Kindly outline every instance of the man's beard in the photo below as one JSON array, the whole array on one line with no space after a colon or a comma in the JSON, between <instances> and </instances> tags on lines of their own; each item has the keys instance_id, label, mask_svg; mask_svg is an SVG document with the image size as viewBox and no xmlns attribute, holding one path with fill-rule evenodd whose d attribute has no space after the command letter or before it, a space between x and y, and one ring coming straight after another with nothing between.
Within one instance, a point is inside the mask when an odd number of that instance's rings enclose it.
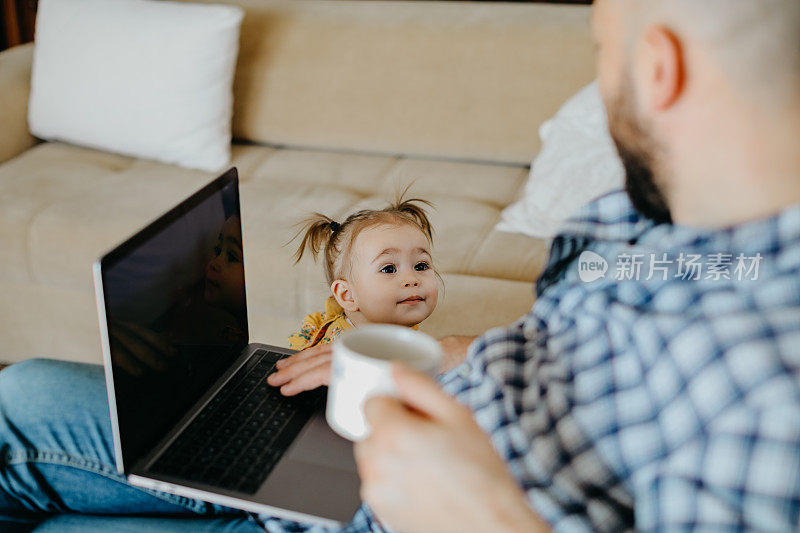
<instances>
[{"instance_id":1,"label":"man's beard","mask_svg":"<svg viewBox=\"0 0 800 533\"><path fill-rule=\"evenodd\" d=\"M672 222L669 206L663 191L659 185L654 168L656 166L655 157L658 152L658 145L636 115L633 104L632 84L626 81L608 110L610 132L623 163L626 173L626 191L633 205L641 214L659 224Z\"/></svg>"}]
</instances>

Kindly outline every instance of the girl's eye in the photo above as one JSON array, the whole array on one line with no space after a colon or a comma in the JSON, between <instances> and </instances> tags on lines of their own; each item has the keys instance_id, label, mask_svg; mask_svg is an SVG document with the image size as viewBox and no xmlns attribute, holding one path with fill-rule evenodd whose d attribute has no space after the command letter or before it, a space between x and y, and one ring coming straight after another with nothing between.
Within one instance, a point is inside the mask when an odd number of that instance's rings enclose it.
<instances>
[{"instance_id":1,"label":"girl's eye","mask_svg":"<svg viewBox=\"0 0 800 533\"><path fill-rule=\"evenodd\" d=\"M234 254L230 252L227 254L228 260L229 262L234 263L238 263L239 261L238 257Z\"/></svg>"},{"instance_id":2,"label":"girl's eye","mask_svg":"<svg viewBox=\"0 0 800 533\"><path fill-rule=\"evenodd\" d=\"M395 266L390 264L385 266L380 269L380 272L388 274L392 274L396 272L396 268Z\"/></svg>"},{"instance_id":3,"label":"girl's eye","mask_svg":"<svg viewBox=\"0 0 800 533\"><path fill-rule=\"evenodd\" d=\"M213 248L214 255L216 256L220 255L221 251L222 251L221 246L217 245Z\"/></svg>"},{"instance_id":4,"label":"girl's eye","mask_svg":"<svg viewBox=\"0 0 800 533\"><path fill-rule=\"evenodd\" d=\"M420 271L428 270L430 267L429 263L424 262L420 262L415 265L415 270Z\"/></svg>"}]
</instances>

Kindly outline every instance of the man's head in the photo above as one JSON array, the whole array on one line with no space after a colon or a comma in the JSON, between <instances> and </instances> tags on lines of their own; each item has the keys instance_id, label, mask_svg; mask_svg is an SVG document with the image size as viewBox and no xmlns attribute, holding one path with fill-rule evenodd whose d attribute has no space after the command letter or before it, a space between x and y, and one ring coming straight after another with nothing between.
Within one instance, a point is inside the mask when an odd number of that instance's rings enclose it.
<instances>
[{"instance_id":1,"label":"man's head","mask_svg":"<svg viewBox=\"0 0 800 533\"><path fill-rule=\"evenodd\" d=\"M627 170L626 188L636 208L659 223L671 221L717 226L769 213L780 207L777 197L787 201L787 191L800 192L800 188L777 175L778 163L782 172L797 168L797 155L788 152L792 143L779 141L765 149L760 145L768 125L772 134L778 128L782 137L800 143L800 2L796 0L596 0L592 27L598 47L598 72L601 92L607 107L611 132ZM761 186L762 195L747 191ZM708 205L716 200L722 200L719 207ZM765 180L762 184L751 182L756 178Z\"/></svg>"}]
</instances>

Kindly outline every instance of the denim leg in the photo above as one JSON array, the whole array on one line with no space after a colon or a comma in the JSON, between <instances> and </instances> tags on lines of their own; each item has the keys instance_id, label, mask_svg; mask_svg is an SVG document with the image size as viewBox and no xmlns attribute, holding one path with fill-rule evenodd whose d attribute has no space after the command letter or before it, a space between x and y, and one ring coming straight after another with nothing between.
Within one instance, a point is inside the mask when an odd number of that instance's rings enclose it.
<instances>
[{"instance_id":1,"label":"denim leg","mask_svg":"<svg viewBox=\"0 0 800 533\"><path fill-rule=\"evenodd\" d=\"M0 521L23 521L59 513L203 515L212 516L232 512L223 507L183 497L131 486L124 477L116 472L104 375L102 366L38 359L16 363L0 372Z\"/></svg>"},{"instance_id":2,"label":"denim leg","mask_svg":"<svg viewBox=\"0 0 800 533\"><path fill-rule=\"evenodd\" d=\"M35 529L34 533L146 533L264 533L263 529L254 520L247 518L226 518L206 519L135 517L98 517L74 515L63 515L57 518L46 521Z\"/></svg>"}]
</instances>

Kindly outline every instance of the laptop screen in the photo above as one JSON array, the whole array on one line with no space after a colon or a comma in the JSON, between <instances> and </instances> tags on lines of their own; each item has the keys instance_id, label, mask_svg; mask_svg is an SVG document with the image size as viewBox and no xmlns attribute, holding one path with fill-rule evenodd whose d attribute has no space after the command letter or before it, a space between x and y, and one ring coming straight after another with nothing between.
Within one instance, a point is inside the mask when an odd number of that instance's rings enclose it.
<instances>
[{"instance_id":1,"label":"laptop screen","mask_svg":"<svg viewBox=\"0 0 800 533\"><path fill-rule=\"evenodd\" d=\"M232 169L157 220L101 259L103 290L111 365L123 463L127 471L160 440L225 371L248 342L241 224L236 170Z\"/></svg>"}]
</instances>

